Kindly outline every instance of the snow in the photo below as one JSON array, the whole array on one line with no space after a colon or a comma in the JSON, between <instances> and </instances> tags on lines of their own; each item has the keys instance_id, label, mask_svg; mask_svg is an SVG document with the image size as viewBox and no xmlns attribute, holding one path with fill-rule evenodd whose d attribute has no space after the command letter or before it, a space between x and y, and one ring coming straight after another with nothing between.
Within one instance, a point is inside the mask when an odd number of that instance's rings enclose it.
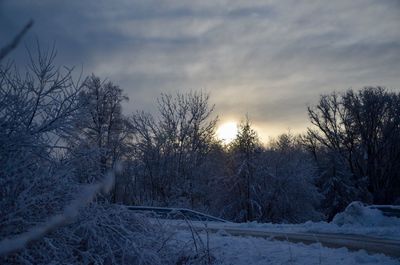
<instances>
[{"instance_id":1,"label":"snow","mask_svg":"<svg viewBox=\"0 0 400 265\"><path fill-rule=\"evenodd\" d=\"M72 203L67 206L62 214L55 215L49 218L45 223L37 225L26 232L18 235L13 238L6 238L0 241L0 257L24 248L28 245L29 242L37 240L43 237L48 233L55 229L65 225L77 218L81 209L89 203L92 202L101 191L108 192L111 188L114 182L114 172L109 171L103 181L86 186Z\"/></svg>"},{"instance_id":2,"label":"snow","mask_svg":"<svg viewBox=\"0 0 400 265\"><path fill-rule=\"evenodd\" d=\"M236 265L279 264L321 264L325 265L350 264L400 264L400 259L392 258L383 254L369 254L365 250L351 251L344 247L340 248L329 248L317 243L306 245L302 243L294 243L287 241L280 241L265 237L239 236L232 236L223 229L229 232L229 228L238 228L242 230L288 233L302 233L313 232L341 234L357 234L388 238L400 238L400 218L385 217L379 210L368 207L358 202L353 202L341 213L337 215L331 223L321 222L307 222L303 224L262 224L254 222L241 224L233 223L219 223L211 222L207 223L195 221L164 220L166 224L176 228L176 236L182 241L187 242L183 245L190 245L194 238L201 238L202 246L209 246L207 251L203 249L201 253L210 252L216 265ZM193 228L204 227L204 225L212 229L219 229L218 233L193 232ZM191 231L181 228L186 225L192 226Z\"/></svg>"},{"instance_id":3,"label":"snow","mask_svg":"<svg viewBox=\"0 0 400 265\"><path fill-rule=\"evenodd\" d=\"M332 222L313 222L309 221L301 224L284 224L262 223L253 222L237 224L231 224L234 226L244 228L253 228L259 230L275 232L293 232L326 233L354 234L393 239L400 239L400 218L390 217L384 216L379 210L364 206L361 202L353 202L346 208L344 212L337 214L334 218Z\"/></svg>"},{"instance_id":4,"label":"snow","mask_svg":"<svg viewBox=\"0 0 400 265\"><path fill-rule=\"evenodd\" d=\"M364 227L374 227L378 226L381 227L400 226L400 218L392 218L384 216L380 210L375 209L364 206L361 202L355 201L350 204L346 207L345 211L337 214L334 218L332 222L333 223L339 226L343 226L350 225L356 226L360 225Z\"/></svg>"},{"instance_id":5,"label":"snow","mask_svg":"<svg viewBox=\"0 0 400 265\"><path fill-rule=\"evenodd\" d=\"M215 258L215 265L250 265L283 264L304 265L321 264L325 265L368 264L380 264L384 265L395 264L400 264L400 261L393 259L381 254L369 255L365 251L349 252L346 248L334 249L327 248L322 246L318 243L309 245L291 243L283 241L274 241L270 239L247 237L228 236L224 234L214 234L210 233L208 241L211 255ZM185 231L177 231L178 235L180 239L188 244L192 241L192 233ZM206 235L202 235L202 240L207 241Z\"/></svg>"}]
</instances>

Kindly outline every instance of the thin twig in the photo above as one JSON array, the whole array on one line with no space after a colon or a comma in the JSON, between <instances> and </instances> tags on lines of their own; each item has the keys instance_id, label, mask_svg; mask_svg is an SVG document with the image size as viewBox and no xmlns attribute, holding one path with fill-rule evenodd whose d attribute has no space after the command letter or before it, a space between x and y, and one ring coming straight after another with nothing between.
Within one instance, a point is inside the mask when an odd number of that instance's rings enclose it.
<instances>
[{"instance_id":1,"label":"thin twig","mask_svg":"<svg viewBox=\"0 0 400 265\"><path fill-rule=\"evenodd\" d=\"M33 25L33 20L30 20L25 26L14 38L9 44L4 47L0 49L0 61L9 53L18 46L18 45L22 38L26 33Z\"/></svg>"}]
</instances>

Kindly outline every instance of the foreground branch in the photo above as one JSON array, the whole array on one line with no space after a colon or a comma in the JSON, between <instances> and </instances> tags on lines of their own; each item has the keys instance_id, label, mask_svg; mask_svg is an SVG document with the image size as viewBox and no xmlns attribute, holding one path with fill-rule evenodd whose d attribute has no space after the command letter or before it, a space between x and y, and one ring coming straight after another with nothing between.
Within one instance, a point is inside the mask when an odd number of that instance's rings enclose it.
<instances>
[{"instance_id":1,"label":"foreground branch","mask_svg":"<svg viewBox=\"0 0 400 265\"><path fill-rule=\"evenodd\" d=\"M102 192L105 193L109 192L114 182L114 172L109 172L103 181L98 183L86 186L82 191L80 195L65 208L63 213L52 217L44 224L38 225L23 233L13 238L0 241L0 256L4 256L19 250L25 248L28 243L41 239L45 235L56 229L73 221L77 217L80 210L95 199L96 195Z\"/></svg>"},{"instance_id":2,"label":"foreground branch","mask_svg":"<svg viewBox=\"0 0 400 265\"><path fill-rule=\"evenodd\" d=\"M25 26L14 38L11 43L0 49L0 61L9 53L14 49L15 49L21 40L22 38L26 33L32 26L33 24L33 20L30 20Z\"/></svg>"}]
</instances>

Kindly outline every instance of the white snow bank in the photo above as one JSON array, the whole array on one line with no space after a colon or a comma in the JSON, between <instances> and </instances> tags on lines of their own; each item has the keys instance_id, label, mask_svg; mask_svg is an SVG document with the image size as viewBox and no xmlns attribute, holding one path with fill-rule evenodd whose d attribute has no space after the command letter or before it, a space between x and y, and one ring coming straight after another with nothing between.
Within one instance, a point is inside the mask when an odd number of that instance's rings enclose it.
<instances>
[{"instance_id":1,"label":"white snow bank","mask_svg":"<svg viewBox=\"0 0 400 265\"><path fill-rule=\"evenodd\" d=\"M355 201L348 205L345 210L341 213L339 213L333 218L332 223L340 226L349 225L353 225L357 226L360 225L366 227L377 227L375 226L381 227L400 226L400 219L398 218L384 216L380 210L366 207L361 202Z\"/></svg>"},{"instance_id":2,"label":"white snow bank","mask_svg":"<svg viewBox=\"0 0 400 265\"><path fill-rule=\"evenodd\" d=\"M344 212L338 214L334 217L333 221L329 223L325 222L313 222L309 221L301 224L283 224L261 223L254 222L248 223L234 224L233 226L244 228L250 228L258 230L281 232L293 232L326 233L356 234L393 239L400 239L400 218L390 217L384 216L379 210L364 206L361 202L353 202L346 208Z\"/></svg>"},{"instance_id":3,"label":"white snow bank","mask_svg":"<svg viewBox=\"0 0 400 265\"><path fill-rule=\"evenodd\" d=\"M296 244L283 241L275 241L263 238L226 236L212 233L209 236L208 244L205 234L201 235L202 241L209 246L210 253L215 259L215 265L249 265L282 264L303 265L308 264L339 265L375 264L390 265L395 264L399 265L400 261L388 257L381 254L370 255L363 251L350 252L346 248L332 249L324 247L319 244L306 245L302 244ZM192 242L192 233L184 231L178 231L178 237L189 244Z\"/></svg>"}]
</instances>

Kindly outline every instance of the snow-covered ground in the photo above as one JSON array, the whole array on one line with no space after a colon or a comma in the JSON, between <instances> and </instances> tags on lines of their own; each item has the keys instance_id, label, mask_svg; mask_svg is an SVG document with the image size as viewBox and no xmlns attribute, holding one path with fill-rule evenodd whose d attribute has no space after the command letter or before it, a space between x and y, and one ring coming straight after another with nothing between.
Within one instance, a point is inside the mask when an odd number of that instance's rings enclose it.
<instances>
[{"instance_id":1,"label":"snow-covered ground","mask_svg":"<svg viewBox=\"0 0 400 265\"><path fill-rule=\"evenodd\" d=\"M234 236L229 235L229 230L237 228L244 231L276 232L283 233L311 233L355 234L392 239L400 239L400 219L385 216L378 210L363 206L361 203L355 202L348 206L344 212L337 215L331 223L321 222L307 222L303 224L284 224L240 223L223 223L211 222L207 223L177 220L163 220L164 223L176 228L177 238L186 245L193 244L195 238L201 238L202 244L197 244L196 249L200 245L207 246L215 260L214 264L225 265L289 264L297 264L301 265L308 264L336 265L355 264L400 264L400 259L393 258L380 254L368 254L365 250L351 251L344 247L340 248L327 248L318 243L307 245L300 243L292 243L288 241L278 241L268 237ZM207 234L200 230L192 234L190 228L207 227L219 232Z\"/></svg>"},{"instance_id":2,"label":"snow-covered ground","mask_svg":"<svg viewBox=\"0 0 400 265\"><path fill-rule=\"evenodd\" d=\"M220 234L213 234L211 233L208 240L210 252L215 259L215 265L261 265L273 264L310 265L314 264L329 265L352 265L361 264L366 265L371 264L381 264L383 265L400 264L400 261L381 254L370 255L363 251L350 252L346 248L334 249L324 247L319 244L314 244L308 245L291 243L284 241L277 241L261 238L228 236ZM178 231L178 237L189 244L193 242L191 233L187 231ZM203 234L201 237L206 246L207 237Z\"/></svg>"},{"instance_id":3,"label":"snow-covered ground","mask_svg":"<svg viewBox=\"0 0 400 265\"><path fill-rule=\"evenodd\" d=\"M302 224L278 224L244 223L240 224L230 223L209 223L207 227L221 229L216 233L209 233L208 237L203 233L194 235L188 230L177 229L177 237L190 244L196 236L201 237L204 245L209 245L210 253L215 259L215 264L226 265L291 264L321 264L325 265L366 264L400 264L400 259L393 258L380 254L368 254L365 250L355 251L350 251L346 248L331 248L325 247L318 243L307 245L300 243L293 243L286 241L279 241L263 237L239 236L231 236L225 232L223 228L240 228L244 230L251 230L286 233L305 232L344 234L357 234L378 237L400 239L400 219L383 216L379 210L364 207L361 203L355 202L348 206L344 212L337 215L331 223L321 222L316 223L310 222ZM205 226L200 222L191 222L195 226Z\"/></svg>"},{"instance_id":4,"label":"snow-covered ground","mask_svg":"<svg viewBox=\"0 0 400 265\"><path fill-rule=\"evenodd\" d=\"M390 217L386 217L378 210L365 207L360 202L354 202L348 206L345 211L336 215L332 222L311 222L311 221L301 224L283 224L261 223L254 222L229 225L242 228L253 228L259 230L282 232L298 232L321 233L331 233L352 234L363 235L386 238L389 239L400 239L400 218Z\"/></svg>"}]
</instances>

